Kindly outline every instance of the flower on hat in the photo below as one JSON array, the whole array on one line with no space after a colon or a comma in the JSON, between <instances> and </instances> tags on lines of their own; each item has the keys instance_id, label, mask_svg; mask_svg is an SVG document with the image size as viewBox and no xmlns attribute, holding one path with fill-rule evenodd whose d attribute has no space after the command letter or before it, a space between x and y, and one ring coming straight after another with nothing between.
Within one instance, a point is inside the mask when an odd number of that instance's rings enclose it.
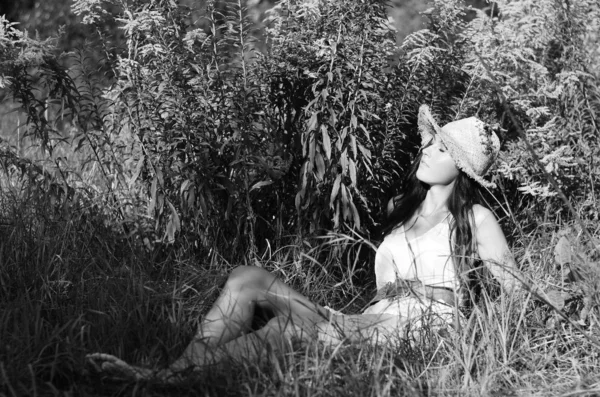
<instances>
[{"instance_id":1,"label":"flower on hat","mask_svg":"<svg viewBox=\"0 0 600 397\"><path fill-rule=\"evenodd\" d=\"M422 105L419 110L418 121L419 130L423 142L427 142L436 134L440 137L458 168L482 186L489 188L496 188L495 184L483 178L495 161L499 152L500 146L499 138L487 124L475 117L471 117L458 120L449 123L440 128L435 121L427 105Z\"/></svg>"}]
</instances>

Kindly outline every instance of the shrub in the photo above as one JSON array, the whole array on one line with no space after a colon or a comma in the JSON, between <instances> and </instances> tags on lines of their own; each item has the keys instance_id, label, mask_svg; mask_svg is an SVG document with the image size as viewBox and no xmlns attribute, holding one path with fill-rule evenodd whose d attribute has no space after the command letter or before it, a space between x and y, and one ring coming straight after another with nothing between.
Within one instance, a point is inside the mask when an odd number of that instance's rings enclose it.
<instances>
[{"instance_id":1,"label":"shrub","mask_svg":"<svg viewBox=\"0 0 600 397\"><path fill-rule=\"evenodd\" d=\"M74 57L68 70L62 69L48 44L31 41L6 23L3 51L11 54L4 63L4 80L28 117L29 133L51 151L68 137L87 166L85 174L68 174L98 191L126 233L140 235L147 243L189 241L202 250L215 249L234 261L284 243L284 235L319 236L331 230L373 236L381 220L382 209L391 195L398 193L419 139L415 126L418 106L426 102L435 110L441 124L470 114L502 127L503 157L496 180L513 203L555 203L554 192L533 164L503 104L515 115L548 172L556 176L568 194L582 199L579 211L594 220L592 181L597 172L593 161L581 161L597 150L594 110L598 107L598 95L589 73L594 65L586 50L598 10L590 1L562 7L558 1L495 3L501 12L481 13L468 22L462 1L434 1L424 15L429 19L428 28L409 35L399 48L394 44L394 32L381 2L282 1L270 10L266 20L264 52L256 50L256 39L242 2L208 3L201 29L189 25L186 10L167 0L143 4L115 1L92 2L80 0L72 8L99 31L114 79L109 89L96 79L84 52ZM117 24L123 35L124 48L107 48L114 41L99 28L103 24ZM67 136L46 118L51 113L61 114L72 126ZM49 89L35 96L38 82Z\"/></svg>"},{"instance_id":2,"label":"shrub","mask_svg":"<svg viewBox=\"0 0 600 397\"><path fill-rule=\"evenodd\" d=\"M498 2L502 17L491 19L482 14L470 24L462 36L472 42L470 61L463 68L472 78L471 91L464 105L466 112L483 114L487 120L497 120L505 130L503 136L505 143L499 171L501 185L506 195L526 196L526 202L539 204L538 210L547 210L562 217L571 217L555 198L557 192L543 172L553 175L557 180L560 188L575 202L583 204L588 215L594 220L598 214L588 212L594 188L594 176L597 172L595 163L583 160L594 158L598 146L594 107L597 107L598 91L589 67L596 62L589 55L589 45L585 44L598 17L599 8L594 2L586 1L575 4L550 0L542 1ZM537 154L545 170L539 169L527 148L525 140L518 138L518 128L524 129L526 139ZM511 115L517 118L512 122Z\"/></svg>"}]
</instances>

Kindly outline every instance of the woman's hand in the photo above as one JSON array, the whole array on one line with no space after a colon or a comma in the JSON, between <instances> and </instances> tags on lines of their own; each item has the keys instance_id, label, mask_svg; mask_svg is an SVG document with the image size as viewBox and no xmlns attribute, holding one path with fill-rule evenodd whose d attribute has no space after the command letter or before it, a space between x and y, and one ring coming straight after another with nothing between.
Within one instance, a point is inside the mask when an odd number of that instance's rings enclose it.
<instances>
[{"instance_id":1,"label":"woman's hand","mask_svg":"<svg viewBox=\"0 0 600 397\"><path fill-rule=\"evenodd\" d=\"M337 345L343 342L345 338L343 336L339 325L334 320L329 321L325 321L321 322L316 325L317 331L317 340L327 345ZM337 316L333 315L332 319Z\"/></svg>"},{"instance_id":2,"label":"woman's hand","mask_svg":"<svg viewBox=\"0 0 600 397\"><path fill-rule=\"evenodd\" d=\"M316 325L318 340L327 344L336 345L345 341L354 342L361 342L366 341L376 344L386 343L391 338L396 338L407 321L400 316L386 313L379 314L339 315L333 315L329 321L324 321Z\"/></svg>"}]
</instances>

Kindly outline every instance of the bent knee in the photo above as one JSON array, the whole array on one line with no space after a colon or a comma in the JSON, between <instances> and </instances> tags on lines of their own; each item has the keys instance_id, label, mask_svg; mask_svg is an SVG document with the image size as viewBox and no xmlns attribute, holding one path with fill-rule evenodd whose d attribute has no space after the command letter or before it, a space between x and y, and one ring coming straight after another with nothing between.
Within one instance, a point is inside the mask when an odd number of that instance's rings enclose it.
<instances>
[{"instance_id":1,"label":"bent knee","mask_svg":"<svg viewBox=\"0 0 600 397\"><path fill-rule=\"evenodd\" d=\"M274 278L272 274L265 270L255 266L237 266L230 274L227 283L230 287L239 287L237 288L246 287L259 288L260 286L264 285L265 281Z\"/></svg>"}]
</instances>

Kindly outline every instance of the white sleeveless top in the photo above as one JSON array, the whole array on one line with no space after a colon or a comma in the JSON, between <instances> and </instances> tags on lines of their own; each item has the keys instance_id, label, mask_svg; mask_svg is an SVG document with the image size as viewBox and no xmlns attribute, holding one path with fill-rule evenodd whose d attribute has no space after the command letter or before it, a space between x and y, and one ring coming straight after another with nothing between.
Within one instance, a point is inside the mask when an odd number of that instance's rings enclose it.
<instances>
[{"instance_id":1,"label":"white sleeveless top","mask_svg":"<svg viewBox=\"0 0 600 397\"><path fill-rule=\"evenodd\" d=\"M383 288L387 283L394 282L399 279L419 281L426 285L449 288L455 292L458 304L461 299L460 282L451 257L450 240L451 242L449 216L421 236L408 240L406 235L404 226L400 226L387 235L377 250L375 261L375 270L377 289ZM444 328L454 324L460 316L456 305L452 305L436 300L425 299L417 294L410 294L405 296L385 298L367 307L362 313L368 315L392 314L398 319L396 323L386 323L391 332L397 332L402 337L413 335L407 340L418 340L422 335L421 329L434 330Z\"/></svg>"},{"instance_id":2,"label":"white sleeveless top","mask_svg":"<svg viewBox=\"0 0 600 397\"><path fill-rule=\"evenodd\" d=\"M403 225L395 229L387 235L377 250L375 261L376 286L378 290L390 282L394 282L398 279L411 280L417 280L427 285L450 288L459 294L460 281L451 257L450 240L450 215L425 233L413 239L408 239Z\"/></svg>"}]
</instances>

